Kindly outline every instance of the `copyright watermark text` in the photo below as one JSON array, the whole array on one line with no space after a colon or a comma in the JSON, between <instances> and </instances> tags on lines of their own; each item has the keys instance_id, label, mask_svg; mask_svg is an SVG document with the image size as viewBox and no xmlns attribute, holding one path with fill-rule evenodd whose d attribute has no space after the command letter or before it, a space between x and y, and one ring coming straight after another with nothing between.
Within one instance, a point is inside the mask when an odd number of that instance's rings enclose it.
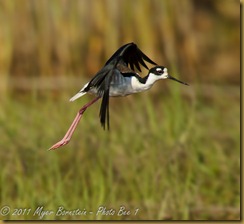
<instances>
[{"instance_id":1,"label":"copyright watermark text","mask_svg":"<svg viewBox=\"0 0 244 224\"><path fill-rule=\"evenodd\" d=\"M46 217L50 217L50 218L54 216L56 217L65 216L77 216L77 218L87 216L101 216L99 217L106 216L134 216L138 215L139 212L139 208L132 209L128 209L124 206L120 206L120 207L116 209L114 208L108 208L105 206L99 206L98 208L93 211L85 209L86 208L67 209L62 206L60 206L56 209L55 210L47 209L43 206L39 206L35 208L12 208L7 205L3 205L5 206L0 207L0 217L19 216L28 216L37 217L38 219L42 219Z\"/></svg>"}]
</instances>

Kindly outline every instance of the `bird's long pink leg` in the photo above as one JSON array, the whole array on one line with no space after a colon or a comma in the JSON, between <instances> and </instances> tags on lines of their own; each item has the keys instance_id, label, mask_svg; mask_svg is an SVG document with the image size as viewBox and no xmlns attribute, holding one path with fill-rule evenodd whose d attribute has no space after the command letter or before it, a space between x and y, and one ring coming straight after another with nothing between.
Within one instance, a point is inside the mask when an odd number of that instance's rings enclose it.
<instances>
[{"instance_id":1,"label":"bird's long pink leg","mask_svg":"<svg viewBox=\"0 0 244 224\"><path fill-rule=\"evenodd\" d=\"M63 138L63 139L58 142L52 146L49 150L53 150L58 148L64 145L68 144L77 126L83 114L87 108L97 101L101 97L98 97L94 99L93 100L82 107L77 114L70 127Z\"/></svg>"}]
</instances>

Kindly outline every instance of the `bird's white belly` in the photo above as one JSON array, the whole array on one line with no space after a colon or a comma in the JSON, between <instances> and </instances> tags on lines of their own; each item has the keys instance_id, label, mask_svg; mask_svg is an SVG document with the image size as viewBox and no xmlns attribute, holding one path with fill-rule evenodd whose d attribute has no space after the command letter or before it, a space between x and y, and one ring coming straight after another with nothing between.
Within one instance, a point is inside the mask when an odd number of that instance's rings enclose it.
<instances>
[{"instance_id":1,"label":"bird's white belly","mask_svg":"<svg viewBox=\"0 0 244 224\"><path fill-rule=\"evenodd\" d=\"M121 96L125 96L133 93L128 86L122 86L113 88L111 85L109 95L112 97Z\"/></svg>"}]
</instances>

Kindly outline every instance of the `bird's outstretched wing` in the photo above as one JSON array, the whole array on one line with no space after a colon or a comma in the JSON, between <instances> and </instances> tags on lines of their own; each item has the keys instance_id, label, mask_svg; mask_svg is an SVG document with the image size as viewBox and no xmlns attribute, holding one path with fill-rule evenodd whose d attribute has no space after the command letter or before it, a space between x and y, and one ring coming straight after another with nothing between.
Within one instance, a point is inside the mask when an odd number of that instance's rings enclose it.
<instances>
[{"instance_id":1,"label":"bird's outstretched wing","mask_svg":"<svg viewBox=\"0 0 244 224\"><path fill-rule=\"evenodd\" d=\"M106 66L114 60L121 60L121 58L128 67L128 64L133 71L135 66L141 73L141 70L140 65L141 65L148 69L148 68L145 62L143 61L145 61L154 65L158 65L153 61L138 48L137 45L132 42L122 46L115 52L105 64Z\"/></svg>"},{"instance_id":2,"label":"bird's outstretched wing","mask_svg":"<svg viewBox=\"0 0 244 224\"><path fill-rule=\"evenodd\" d=\"M106 125L106 120L107 122L107 127L109 130L109 93L110 85L112 78L116 72L118 73L119 71L115 68L111 68L107 69L105 66L105 68L98 72L95 77L91 80L85 90L85 91L89 91L90 88L96 88L98 96L102 97L102 101L100 109L100 114L99 114L102 127L105 129Z\"/></svg>"}]
</instances>

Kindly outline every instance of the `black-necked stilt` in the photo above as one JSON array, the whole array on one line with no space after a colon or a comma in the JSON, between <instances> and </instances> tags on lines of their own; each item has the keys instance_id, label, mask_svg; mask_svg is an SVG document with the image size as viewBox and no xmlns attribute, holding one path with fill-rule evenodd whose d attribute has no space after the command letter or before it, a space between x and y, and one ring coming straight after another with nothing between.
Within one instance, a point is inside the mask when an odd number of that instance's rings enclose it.
<instances>
[{"instance_id":1,"label":"black-necked stilt","mask_svg":"<svg viewBox=\"0 0 244 224\"><path fill-rule=\"evenodd\" d=\"M161 79L172 79L185 85L189 85L169 75L166 68L162 66L159 66L148 57L133 43L129 43L119 48L111 57L106 63L102 69L75 95L69 101L73 101L84 95L87 93L93 94L97 97L81 108L77 114L74 120L69 129L65 135L62 140L53 145L50 149L55 149L67 144L70 140L73 133L80 120L82 115L85 111L85 110L99 99L102 98L102 101L100 111L100 122L105 130L106 119L108 130L109 128L109 97L124 96L135 93L145 91L151 88L153 84L157 81ZM139 74L135 72L134 67L140 71L141 71L140 66L141 65L148 69L147 65L145 64L144 60L156 66L150 69L147 76L142 78Z\"/></svg>"}]
</instances>

